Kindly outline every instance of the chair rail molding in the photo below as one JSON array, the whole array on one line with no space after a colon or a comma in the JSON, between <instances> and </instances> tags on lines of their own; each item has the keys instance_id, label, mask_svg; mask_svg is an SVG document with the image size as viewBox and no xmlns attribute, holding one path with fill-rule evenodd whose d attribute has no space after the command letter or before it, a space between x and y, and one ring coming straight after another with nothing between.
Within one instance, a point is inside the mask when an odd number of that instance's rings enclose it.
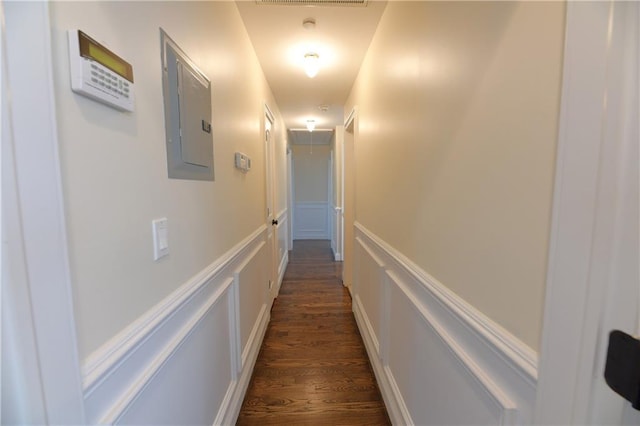
<instances>
[{"instance_id":1,"label":"chair rail molding","mask_svg":"<svg viewBox=\"0 0 640 426\"><path fill-rule=\"evenodd\" d=\"M185 283L144 315L102 346L85 360L83 371L84 397L87 421L91 423L112 424L123 422L145 422L149 405L160 404L158 411L166 410L166 417L176 414L169 406L164 407L160 402L170 398L179 388L174 382L179 379L191 386L205 386L211 400L206 404L197 397L189 398L187 404L192 417L183 420L192 422L235 421L269 320L268 293L261 277L266 277L266 226L262 225L254 232ZM201 357L206 353L211 362L204 365ZM247 295L254 300L244 300Z\"/></svg>"},{"instance_id":2,"label":"chair rail molding","mask_svg":"<svg viewBox=\"0 0 640 426\"><path fill-rule=\"evenodd\" d=\"M405 256L358 222L356 222L354 290L354 313L393 423L410 424L437 423L453 419L459 423L487 422L507 425L528 423L532 421L537 385L537 354L525 344L452 292ZM443 394L464 395L468 409L460 411L454 402L433 403ZM439 389L433 387L436 376ZM424 402L425 395L429 397L429 403Z\"/></svg>"}]
</instances>

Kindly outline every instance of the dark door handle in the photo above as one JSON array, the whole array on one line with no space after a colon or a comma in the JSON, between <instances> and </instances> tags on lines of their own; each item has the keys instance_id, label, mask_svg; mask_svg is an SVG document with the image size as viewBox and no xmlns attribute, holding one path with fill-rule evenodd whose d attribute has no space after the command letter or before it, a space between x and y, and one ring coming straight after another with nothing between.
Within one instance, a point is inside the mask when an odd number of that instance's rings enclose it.
<instances>
[{"instance_id":1,"label":"dark door handle","mask_svg":"<svg viewBox=\"0 0 640 426\"><path fill-rule=\"evenodd\" d=\"M640 410L640 340L633 337L619 330L613 330L610 334L604 375L606 383L617 393L624 398L629 401L636 410Z\"/></svg>"},{"instance_id":2,"label":"dark door handle","mask_svg":"<svg viewBox=\"0 0 640 426\"><path fill-rule=\"evenodd\" d=\"M272 220L272 225L278 225L278 220L274 220L276 219Z\"/></svg>"}]
</instances>

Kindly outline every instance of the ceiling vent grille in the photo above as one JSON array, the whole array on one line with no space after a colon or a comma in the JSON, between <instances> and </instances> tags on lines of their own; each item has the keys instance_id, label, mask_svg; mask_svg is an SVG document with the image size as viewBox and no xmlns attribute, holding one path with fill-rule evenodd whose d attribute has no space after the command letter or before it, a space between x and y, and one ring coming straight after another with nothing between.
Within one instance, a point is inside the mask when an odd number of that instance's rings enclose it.
<instances>
[{"instance_id":1,"label":"ceiling vent grille","mask_svg":"<svg viewBox=\"0 0 640 426\"><path fill-rule=\"evenodd\" d=\"M367 7L368 0L256 0L257 5L273 5L296 6L340 6L363 7Z\"/></svg>"}]
</instances>

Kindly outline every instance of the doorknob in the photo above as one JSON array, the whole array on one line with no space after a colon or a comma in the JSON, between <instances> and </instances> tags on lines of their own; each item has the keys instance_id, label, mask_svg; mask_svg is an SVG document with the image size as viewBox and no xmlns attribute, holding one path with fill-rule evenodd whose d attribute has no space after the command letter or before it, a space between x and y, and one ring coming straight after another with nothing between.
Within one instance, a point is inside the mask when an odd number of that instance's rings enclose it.
<instances>
[{"instance_id":1,"label":"doorknob","mask_svg":"<svg viewBox=\"0 0 640 426\"><path fill-rule=\"evenodd\" d=\"M278 220L274 220L276 219L272 220L272 225L278 225Z\"/></svg>"}]
</instances>

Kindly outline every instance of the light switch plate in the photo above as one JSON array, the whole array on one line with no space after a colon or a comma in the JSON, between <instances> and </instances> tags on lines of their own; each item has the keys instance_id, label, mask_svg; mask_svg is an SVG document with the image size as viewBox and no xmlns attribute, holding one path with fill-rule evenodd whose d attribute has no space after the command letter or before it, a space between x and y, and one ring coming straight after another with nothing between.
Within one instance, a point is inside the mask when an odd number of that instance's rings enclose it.
<instances>
[{"instance_id":1,"label":"light switch plate","mask_svg":"<svg viewBox=\"0 0 640 426\"><path fill-rule=\"evenodd\" d=\"M168 223L167 218L161 218L152 221L153 244L154 250L154 260L158 260L163 257L169 254L168 229Z\"/></svg>"}]
</instances>

